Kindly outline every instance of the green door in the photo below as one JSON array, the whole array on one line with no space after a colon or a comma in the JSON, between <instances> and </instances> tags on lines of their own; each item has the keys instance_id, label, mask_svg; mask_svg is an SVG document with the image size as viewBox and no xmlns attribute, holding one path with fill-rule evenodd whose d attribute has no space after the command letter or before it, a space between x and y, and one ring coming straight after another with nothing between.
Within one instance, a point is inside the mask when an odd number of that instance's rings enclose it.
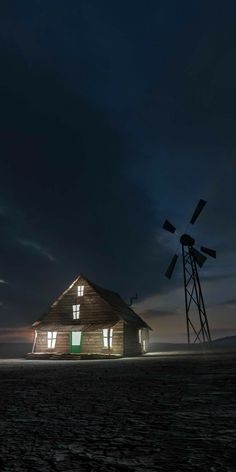
<instances>
[{"instance_id":1,"label":"green door","mask_svg":"<svg viewBox=\"0 0 236 472\"><path fill-rule=\"evenodd\" d=\"M80 331L76 331L78 332L73 331L72 333L71 331L70 344L70 352L73 353L79 353L81 352L82 340L82 332Z\"/></svg>"}]
</instances>

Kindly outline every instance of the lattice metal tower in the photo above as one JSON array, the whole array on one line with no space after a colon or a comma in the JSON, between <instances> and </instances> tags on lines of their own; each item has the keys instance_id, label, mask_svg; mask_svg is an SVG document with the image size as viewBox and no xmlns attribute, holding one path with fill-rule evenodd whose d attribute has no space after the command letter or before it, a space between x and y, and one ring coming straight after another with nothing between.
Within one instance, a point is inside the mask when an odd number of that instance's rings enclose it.
<instances>
[{"instance_id":1,"label":"lattice metal tower","mask_svg":"<svg viewBox=\"0 0 236 472\"><path fill-rule=\"evenodd\" d=\"M185 304L187 331L187 337L188 343L207 342L211 342L211 337L204 300L197 266L202 267L207 258L204 254L208 255L211 257L216 258L216 251L212 249L202 246L200 248L201 252L196 249L194 238L188 234L185 233L181 235L179 240L182 248L182 256L184 280ZM194 211L190 223L194 224L206 204L206 201L201 199ZM171 278L175 268L179 256L177 252L173 257L169 266L165 274L167 278ZM167 219L164 223L163 228L172 234L176 233L176 229Z\"/></svg>"}]
</instances>

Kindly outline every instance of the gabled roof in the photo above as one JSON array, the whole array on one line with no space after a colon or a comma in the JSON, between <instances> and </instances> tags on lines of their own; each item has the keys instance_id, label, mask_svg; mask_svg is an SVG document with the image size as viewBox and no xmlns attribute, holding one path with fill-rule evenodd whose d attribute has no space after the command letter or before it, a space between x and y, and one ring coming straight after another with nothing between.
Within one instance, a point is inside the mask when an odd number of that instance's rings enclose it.
<instances>
[{"instance_id":1,"label":"gabled roof","mask_svg":"<svg viewBox=\"0 0 236 472\"><path fill-rule=\"evenodd\" d=\"M101 287L88 280L82 273L57 299L52 305L49 310L42 318L34 323L33 327L41 329L48 329L52 330L60 327L65 330L77 329L80 325L80 329L87 330L99 329L102 325L103 328L114 326L120 319L129 324L134 324L139 327L151 329L122 299L119 294L110 290ZM81 320L71 320L71 309L76 297L76 287L80 284L85 284L89 293L81 299Z\"/></svg>"},{"instance_id":2,"label":"gabled roof","mask_svg":"<svg viewBox=\"0 0 236 472\"><path fill-rule=\"evenodd\" d=\"M144 321L141 317L134 312L123 300L118 293L115 292L107 289L105 289L87 280L89 283L96 291L99 294L108 302L111 307L119 313L120 313L120 318L124 320L126 322L134 322L141 325L141 326L146 328L151 329Z\"/></svg>"}]
</instances>

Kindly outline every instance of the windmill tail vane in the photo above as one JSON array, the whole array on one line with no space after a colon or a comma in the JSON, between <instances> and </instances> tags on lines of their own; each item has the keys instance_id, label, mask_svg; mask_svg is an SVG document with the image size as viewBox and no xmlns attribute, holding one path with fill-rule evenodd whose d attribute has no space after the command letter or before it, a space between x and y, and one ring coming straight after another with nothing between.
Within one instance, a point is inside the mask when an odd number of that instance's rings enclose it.
<instances>
[{"instance_id":1,"label":"windmill tail vane","mask_svg":"<svg viewBox=\"0 0 236 472\"><path fill-rule=\"evenodd\" d=\"M211 336L201 285L198 268L202 267L206 261L208 256L216 259L216 251L205 246L200 246L200 252L196 247L196 240L189 234L184 233L180 236L179 240L182 250L182 260L184 280L185 306L187 330L187 337L188 343L207 342L211 342ZM190 224L194 225L206 204L205 200L200 199L194 211L190 220ZM170 263L164 275L169 279L172 277L179 257L177 252L172 258ZM169 221L165 220L162 228L170 233L177 235L175 226Z\"/></svg>"}]
</instances>

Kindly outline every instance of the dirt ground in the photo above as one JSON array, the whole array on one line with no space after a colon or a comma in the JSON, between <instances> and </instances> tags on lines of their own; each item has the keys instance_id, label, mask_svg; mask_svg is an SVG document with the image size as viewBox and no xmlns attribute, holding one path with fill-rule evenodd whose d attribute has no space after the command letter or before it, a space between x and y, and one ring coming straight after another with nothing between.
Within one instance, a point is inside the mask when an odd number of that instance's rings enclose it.
<instances>
[{"instance_id":1,"label":"dirt ground","mask_svg":"<svg viewBox=\"0 0 236 472\"><path fill-rule=\"evenodd\" d=\"M224 355L166 356L129 359L94 361L42 361L0 360L0 448L1 452L0 471L61 471L65 472L120 471L167 471L236 472L236 452L236 355L228 353Z\"/></svg>"}]
</instances>

